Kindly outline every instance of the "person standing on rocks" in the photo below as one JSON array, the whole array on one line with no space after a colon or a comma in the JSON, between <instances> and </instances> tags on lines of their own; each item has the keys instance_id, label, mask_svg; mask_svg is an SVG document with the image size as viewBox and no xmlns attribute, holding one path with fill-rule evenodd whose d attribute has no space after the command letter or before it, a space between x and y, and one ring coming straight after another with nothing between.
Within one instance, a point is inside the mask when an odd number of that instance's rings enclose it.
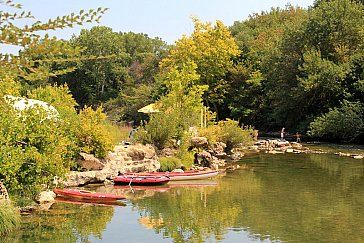
<instances>
[{"instance_id":1,"label":"person standing on rocks","mask_svg":"<svg viewBox=\"0 0 364 243\"><path fill-rule=\"evenodd\" d=\"M281 141L284 141L285 130L284 126L281 130L281 134L280 132L281 137Z\"/></svg>"},{"instance_id":2,"label":"person standing on rocks","mask_svg":"<svg viewBox=\"0 0 364 243\"><path fill-rule=\"evenodd\" d=\"M299 132L296 132L296 141L297 143L301 143L301 137L300 139L301 135Z\"/></svg>"}]
</instances>

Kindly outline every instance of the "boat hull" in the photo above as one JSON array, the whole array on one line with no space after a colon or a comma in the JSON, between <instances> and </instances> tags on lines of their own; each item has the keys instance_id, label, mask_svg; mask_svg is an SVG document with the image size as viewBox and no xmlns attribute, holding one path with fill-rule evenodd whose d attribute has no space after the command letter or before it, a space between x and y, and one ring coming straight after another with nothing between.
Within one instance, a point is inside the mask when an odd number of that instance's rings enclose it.
<instances>
[{"instance_id":1,"label":"boat hull","mask_svg":"<svg viewBox=\"0 0 364 243\"><path fill-rule=\"evenodd\" d=\"M168 176L170 179L170 181L176 181L193 180L197 180L206 179L217 176L219 172L216 170L212 170L214 171L195 171L175 172L156 172L140 173L140 175L144 175L149 176L153 175L156 176Z\"/></svg>"},{"instance_id":2,"label":"boat hull","mask_svg":"<svg viewBox=\"0 0 364 243\"><path fill-rule=\"evenodd\" d=\"M125 199L125 196L110 194L101 193L84 190L72 189L53 189L54 193L58 196L65 198L77 199L82 200L103 201L114 201L118 200Z\"/></svg>"},{"instance_id":3,"label":"boat hull","mask_svg":"<svg viewBox=\"0 0 364 243\"><path fill-rule=\"evenodd\" d=\"M114 179L114 183L117 184L123 184L142 185L162 185L167 183L171 179L167 176L151 175L144 176L146 175L122 175L115 178Z\"/></svg>"}]
</instances>

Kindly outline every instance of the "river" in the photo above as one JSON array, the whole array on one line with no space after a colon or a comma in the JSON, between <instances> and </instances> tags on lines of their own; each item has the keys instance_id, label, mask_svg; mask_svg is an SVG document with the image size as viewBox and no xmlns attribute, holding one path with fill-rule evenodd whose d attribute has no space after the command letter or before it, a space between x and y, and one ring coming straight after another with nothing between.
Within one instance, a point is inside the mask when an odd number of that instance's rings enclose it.
<instances>
[{"instance_id":1,"label":"river","mask_svg":"<svg viewBox=\"0 0 364 243\"><path fill-rule=\"evenodd\" d=\"M240 169L220 175L212 180L193 181L147 188L112 186L96 186L86 189L124 194L127 198L122 204L114 206L79 204L56 202L47 210L22 216L22 228L6 238L1 239L7 242L169 242L364 242L364 161L331 154L257 154L248 156L239 161Z\"/></svg>"}]
</instances>

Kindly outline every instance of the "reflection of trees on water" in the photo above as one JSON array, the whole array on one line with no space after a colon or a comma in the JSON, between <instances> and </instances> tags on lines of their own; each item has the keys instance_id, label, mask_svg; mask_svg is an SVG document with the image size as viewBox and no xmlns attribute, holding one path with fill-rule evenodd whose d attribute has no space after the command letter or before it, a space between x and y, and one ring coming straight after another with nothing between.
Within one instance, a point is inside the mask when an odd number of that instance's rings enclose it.
<instances>
[{"instance_id":1,"label":"reflection of trees on water","mask_svg":"<svg viewBox=\"0 0 364 243\"><path fill-rule=\"evenodd\" d=\"M341 157L332 155L324 156L316 154L309 154L310 161L318 167L328 171L329 175L334 176L340 180L342 185L343 189L350 189L350 187L354 185L359 181L363 180L364 174L364 168L363 163L359 160L351 159L353 158Z\"/></svg>"},{"instance_id":2,"label":"reflection of trees on water","mask_svg":"<svg viewBox=\"0 0 364 243\"><path fill-rule=\"evenodd\" d=\"M334 241L339 242L360 242L364 237L364 232L361 227L364 223L363 214L364 196L363 163L347 158L336 159L328 155L286 155L260 155L243 161L252 170L237 170L218 181L218 187L197 190L190 188L171 188L170 193L162 194L157 198L150 198L134 202L135 207L141 212L141 216L156 232L172 238L177 242L223 241L224 235L230 229L241 231L248 229L251 238L260 240L306 242Z\"/></svg>"},{"instance_id":3,"label":"reflection of trees on water","mask_svg":"<svg viewBox=\"0 0 364 243\"><path fill-rule=\"evenodd\" d=\"M250 210L246 215L240 215L238 220L241 226L250 226L250 231L263 235L270 235L270 239L275 238L285 241L314 242L320 242L332 239L338 242L358 242L364 238L362 227L364 221L362 217L364 196L363 191L363 164L357 165L352 159L349 163L346 159L336 160L331 156L325 155L284 155L271 156L257 156L253 162L259 166L255 174L262 183L262 191L258 194L253 194L245 200L245 206ZM264 169L258 169L262 163L266 165Z\"/></svg>"},{"instance_id":4,"label":"reflection of trees on water","mask_svg":"<svg viewBox=\"0 0 364 243\"><path fill-rule=\"evenodd\" d=\"M157 198L148 198L134 203L135 207L141 212L141 217L145 226L150 227L155 223L153 227L156 232L172 238L177 242L193 242L220 241L228 229L235 225L238 215L244 214L243 208L237 204L236 192L236 188L220 186L218 187L207 187L201 188L179 187L171 188L170 193L161 195ZM239 179L239 194L244 197L248 196L252 193L260 190L259 181L255 181L252 173L251 176L246 176ZM224 183L225 178L217 182Z\"/></svg>"},{"instance_id":5,"label":"reflection of trees on water","mask_svg":"<svg viewBox=\"0 0 364 243\"><path fill-rule=\"evenodd\" d=\"M75 207L71 204L63 203L54 203L52 206L52 212L43 211L33 214L22 216L22 227L20 230L23 234L16 234L16 236L11 236L4 242L22 242L26 239L30 239L34 242L88 242L88 238L91 234L96 238L101 239L102 235L101 234L106 228L106 224L111 221L114 211L113 207L87 205L83 205L79 207ZM40 218L38 214L42 214ZM17 236L17 240L13 238Z\"/></svg>"},{"instance_id":6,"label":"reflection of trees on water","mask_svg":"<svg viewBox=\"0 0 364 243\"><path fill-rule=\"evenodd\" d=\"M139 223L176 242L211 242L224 241L225 235L232 231L247 231L251 238L262 240L297 242L360 242L364 237L363 225L364 203L364 168L363 161L327 155L302 154L298 155L271 155L267 154L246 158L241 162L247 165L248 170L237 170L221 178L215 178L219 186L196 187L186 186L171 187L167 190L146 192L136 190L130 199L133 206L140 214ZM24 239L31 239L37 242L65 242L86 241L91 234L100 239L114 212L114 207L84 206L76 207L65 204L55 203L51 213L42 212L42 217L23 216L23 235L8 236L4 242L20 242Z\"/></svg>"}]
</instances>

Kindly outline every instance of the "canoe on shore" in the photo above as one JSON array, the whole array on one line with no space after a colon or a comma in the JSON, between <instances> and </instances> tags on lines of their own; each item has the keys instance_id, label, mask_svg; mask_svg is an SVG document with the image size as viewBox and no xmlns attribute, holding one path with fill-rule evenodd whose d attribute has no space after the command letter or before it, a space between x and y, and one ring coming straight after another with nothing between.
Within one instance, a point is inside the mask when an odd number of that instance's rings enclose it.
<instances>
[{"instance_id":1,"label":"canoe on shore","mask_svg":"<svg viewBox=\"0 0 364 243\"><path fill-rule=\"evenodd\" d=\"M125 199L125 196L117 195L113 194L109 194L94 192L86 190L72 189L59 189L55 188L57 189L53 189L54 193L58 196L66 198L79 199L84 200L105 201L114 201L118 200Z\"/></svg>"},{"instance_id":2,"label":"canoe on shore","mask_svg":"<svg viewBox=\"0 0 364 243\"><path fill-rule=\"evenodd\" d=\"M191 180L197 180L210 178L218 175L219 172L216 170L213 170L209 171L193 171L173 172L155 172L139 173L135 175L142 176L142 175L146 176L168 176L170 179L170 181L174 181Z\"/></svg>"},{"instance_id":3,"label":"canoe on shore","mask_svg":"<svg viewBox=\"0 0 364 243\"><path fill-rule=\"evenodd\" d=\"M146 175L128 174L123 174L125 175L121 175L114 178L114 183L117 184L123 184L142 185L159 185L166 184L171 179L167 176L161 175Z\"/></svg>"}]
</instances>

